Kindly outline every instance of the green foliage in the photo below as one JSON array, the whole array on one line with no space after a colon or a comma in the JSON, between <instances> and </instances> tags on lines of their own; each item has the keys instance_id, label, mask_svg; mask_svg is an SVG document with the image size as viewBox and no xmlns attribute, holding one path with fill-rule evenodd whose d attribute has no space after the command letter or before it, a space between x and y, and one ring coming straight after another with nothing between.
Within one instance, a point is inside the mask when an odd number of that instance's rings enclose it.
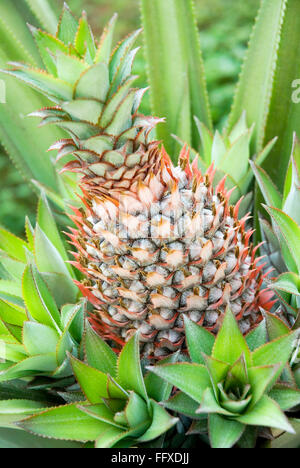
<instances>
[{"instance_id":1,"label":"green foliage","mask_svg":"<svg viewBox=\"0 0 300 468\"><path fill-rule=\"evenodd\" d=\"M220 130L225 123L231 107L236 84L240 70L241 63L246 52L252 25L258 10L260 1L258 0L250 0L246 2L242 2L234 0L203 0L194 2L205 66L205 72L213 121L216 127Z\"/></svg>"},{"instance_id":2,"label":"green foliage","mask_svg":"<svg viewBox=\"0 0 300 468\"><path fill-rule=\"evenodd\" d=\"M104 372L102 363L96 368L90 366L90 359L87 354L88 365L72 356L71 359L72 366L75 376L87 401L68 404L64 406L50 408L38 413L35 407L35 414L20 422L20 414L15 415L19 418L18 426L35 434L50 438L85 442L94 440L96 448L107 448L118 447L121 442L123 447L129 447L143 444L156 439L174 426L178 420L170 415L158 404L160 400L150 398L147 391L150 381L144 379L140 364L139 343L138 335L134 335L123 348L118 360L115 355L114 361L108 368L111 372ZM84 349L91 349L95 346L112 359L112 351L88 325L84 340ZM162 394L167 398L171 395L172 387L168 386L168 390Z\"/></svg>"},{"instance_id":3,"label":"green foliage","mask_svg":"<svg viewBox=\"0 0 300 468\"><path fill-rule=\"evenodd\" d=\"M233 190L230 199L231 203L236 204L241 197L244 197L240 212L241 216L247 213L252 203L252 192L249 192L253 181L253 173L250 166L250 159L251 153L250 144L252 140L254 125L248 130L246 120L246 115L244 112L234 127L228 135L221 135L218 130L213 135L206 126L195 117L195 120L201 143L202 150L199 156L193 149L192 154L197 160L202 172L206 172L209 167L213 164L216 170L215 184L219 182L226 176L226 180L225 184L228 190ZM256 164L262 164L269 154L276 143L276 137L255 157ZM175 138L182 144L184 143L177 137Z\"/></svg>"},{"instance_id":4,"label":"green foliage","mask_svg":"<svg viewBox=\"0 0 300 468\"><path fill-rule=\"evenodd\" d=\"M228 448L233 446L237 443L248 426L260 427L265 426L276 428L293 434L294 430L283 412L298 405L300 401L300 391L295 387L290 387L274 385L291 357L295 339L297 334L288 330L282 336L268 343L264 343L263 335L258 335L256 345L261 345L251 352L245 339L240 331L235 318L231 311L227 308L222 325L211 350L211 345L204 344L202 351L198 344L203 340L203 330L188 319L185 322L189 351L194 363L181 363L167 364L149 368L151 372L177 387L182 392L164 403L167 408L188 414L196 420L198 415L208 416L208 430L211 448Z\"/></svg>"},{"instance_id":5,"label":"green foliage","mask_svg":"<svg viewBox=\"0 0 300 468\"><path fill-rule=\"evenodd\" d=\"M296 383L299 390L300 388L300 341L298 335L298 339L294 343L294 347L293 352L284 372L281 377L281 381L285 384L288 385ZM266 314L266 320L268 335L272 340L278 339L290 332L290 328L281 319L276 316L272 314ZM291 330L297 330L299 327L299 321L300 315L298 314L297 318Z\"/></svg>"},{"instance_id":6,"label":"green foliage","mask_svg":"<svg viewBox=\"0 0 300 468\"><path fill-rule=\"evenodd\" d=\"M79 293L73 281L76 276L70 265L65 263L68 257L64 244L61 239L48 204L43 195L38 206L38 221L34 231L28 221L26 226L27 234L27 241L18 238L3 229L0 232L0 262L4 272L3 277L0 281L0 330L2 346L0 358L5 360L6 366L0 371L0 382L23 378L33 379L39 377L49 377L49 387L56 385L55 381L73 377L67 352L79 356L79 349L83 332L84 313L85 305L82 301L76 304ZM51 263L47 261L51 257Z\"/></svg>"},{"instance_id":7,"label":"green foliage","mask_svg":"<svg viewBox=\"0 0 300 468\"><path fill-rule=\"evenodd\" d=\"M215 122L220 120L228 112L235 82L239 71L239 62L244 52L250 29L250 25L258 5L258 0L254 0L250 3L237 3L232 0L227 0L226 5L220 0L214 0L212 6L211 1L203 0L200 5L196 2L196 16L200 32L203 51L206 62L206 73L212 106L212 110ZM0 155L0 170L1 176L6 182L6 189L1 191L1 207L0 220L7 228L12 229L18 234L22 232L23 220L23 213L26 212L33 220L34 212L34 202L30 189L20 182L20 177L4 155ZM84 7L87 11L94 30L98 33L114 11L118 11L119 17L116 27L116 36L120 38L139 26L138 7L138 0L115 0L109 8L105 0L90 0L86 3L82 0L70 0L70 7L79 15ZM46 27L53 32L53 13L45 15L48 7L41 9L45 4L44 0L36 2L22 0L17 5L17 10L3 0L3 17L6 21L10 20L9 27L15 32L23 46L34 58L38 63L39 57L35 45L25 24L24 18L33 25ZM138 87L147 87L146 66L142 51L137 54L134 67L134 75L141 75L137 82ZM143 100L141 109L145 114L150 114L149 99L150 95L148 91ZM60 0L47 0L57 15L61 5ZM16 47L6 60L28 60L16 55ZM52 199L62 208L61 200L51 191ZM70 199L70 191L64 191L63 195L66 200ZM33 176L41 182L43 171ZM24 172L24 164L19 163L18 168ZM64 176L67 180L70 176ZM28 8L27 3L32 10Z\"/></svg>"},{"instance_id":8,"label":"green foliage","mask_svg":"<svg viewBox=\"0 0 300 468\"><path fill-rule=\"evenodd\" d=\"M271 157L266 160L264 166L281 190L284 183L284 175L287 168L292 144L293 134L299 127L299 113L297 105L292 99L292 84L298 77L300 55L297 48L291 48L291 44L299 42L299 2L292 0L278 0L271 2L267 0L262 2L248 50L229 121L229 129L238 120L241 111L246 110L248 123L255 123L253 148L257 152L261 151L263 145L276 135L279 141L272 151ZM287 119L277 118L289 109ZM260 46L266 41L268 47Z\"/></svg>"},{"instance_id":9,"label":"green foliage","mask_svg":"<svg viewBox=\"0 0 300 468\"><path fill-rule=\"evenodd\" d=\"M272 438L267 447L295 447L299 445L299 419L288 419L284 413L300 407L299 309L300 305L299 157L300 147L296 140L288 166L292 136L299 126L299 113L291 98L291 84L299 69L299 48L290 46L299 42L299 3L295 0L263 0L243 68L227 130L222 133L212 132L203 65L196 25L195 6L192 1L168 0L163 2L141 1L154 112L167 118L167 123L159 128L158 135L172 152L177 144L170 134L176 133L178 141L186 141L202 152L199 163L203 171L214 162L218 183L227 173L227 188L238 187L231 199L233 203L246 194L241 210L244 214L252 203L250 159L254 153L252 168L264 198L271 223L261 219L261 229L268 243L270 258L283 273L269 285L278 295L292 319L293 328L271 313L244 338L228 307L217 338L186 318L185 325L190 362L184 362L185 357L175 354L160 362L145 375L139 353L139 336L134 334L118 356L85 322L86 308L74 283L76 276L45 195L41 195L35 228L26 220L26 241L0 228L0 344L0 409L0 446L75 447L91 440L96 448L167 445L174 432L175 447L187 432L209 442L213 448L254 447L258 436L267 435ZM68 199L76 204L76 177L57 175L46 149L67 130L75 142L85 140L87 145L80 158L90 157L87 152L106 148L107 140L95 137L97 124L111 133L125 131L135 106L134 93L128 92L136 78L130 74L137 50L131 50L139 31L127 37L110 56L115 17L111 21L98 48L83 12L78 23L68 8L64 7L55 37L31 26L36 47L23 22L25 17L55 35L57 18L54 0L23 0L17 4L0 0L0 66L5 67L8 60L30 63L16 65L7 73L26 81L34 90L28 90L6 78L8 102L0 116L0 140L27 180L34 179L35 190L41 190L65 213ZM213 99L214 123L223 123L248 31L248 21L239 29L240 37L232 39L229 26L241 17L251 18L258 4L228 1L227 19L222 15L222 25L203 27L201 36L207 68L208 88ZM43 119L43 124L55 122L62 128L60 133L47 126L37 138L35 126L23 115L46 104L49 98L63 109L45 109L35 114ZM132 72L143 71L138 86L146 83L144 58L139 54ZM14 208L0 211L4 224L14 222ZM60 157L67 157L78 148L72 144L58 148ZM106 15L104 2L92 0L87 6L92 13L98 8ZM206 5L203 0L197 21L203 25ZM115 0L114 5L129 11L129 2ZM131 9L129 21L137 24L136 10ZM220 0L209 1L208 8L221 7ZM82 0L71 0L72 5L81 9ZM46 72L40 71L39 49ZM117 155L111 151L107 156L110 163ZM3 159L2 171L8 171L8 163ZM112 97L104 110L102 101ZM47 100L36 95L37 88ZM261 47L266 38L270 47ZM143 110L150 112L147 100ZM28 196L21 188L21 199ZM94 22L98 21L98 14L92 14ZM121 22L117 34L126 26ZM171 396L173 385L178 391ZM216 113L216 102L222 108ZM16 423L21 431L15 432Z\"/></svg>"},{"instance_id":10,"label":"green foliage","mask_svg":"<svg viewBox=\"0 0 300 468\"><path fill-rule=\"evenodd\" d=\"M267 205L264 207L271 219L271 226L267 220L261 219L260 222L262 234L267 242L265 249L270 258L270 262L281 275L273 282L271 286L281 300L287 311L295 317L300 306L300 253L299 246L300 232L299 201L300 179L299 175L300 167L300 145L295 135L294 142L283 190L283 196L281 196L279 190L274 184L265 170L253 163L252 168L256 178L259 187Z\"/></svg>"},{"instance_id":11,"label":"green foliage","mask_svg":"<svg viewBox=\"0 0 300 468\"><path fill-rule=\"evenodd\" d=\"M211 121L199 40L194 13L194 2L190 0L186 1L180 0L151 1L143 0L141 1L145 40L145 46L148 69L149 81L151 88L152 108L154 115L161 117L168 117L166 123L157 129L158 138L163 140L167 150L173 158L174 152L174 142L171 137L172 133L175 134L190 145L199 148L199 137L193 117L195 116L211 129Z\"/></svg>"},{"instance_id":12,"label":"green foliage","mask_svg":"<svg viewBox=\"0 0 300 468\"><path fill-rule=\"evenodd\" d=\"M36 128L33 121L24 117L35 108L42 107L46 103L33 92L29 92L21 86L15 84L9 79L5 79L6 93L6 104L1 104L0 135L2 144L9 153L11 157L22 173L28 179L37 178L43 183L54 189L57 188L57 184L54 169L49 157L46 152L52 141L59 136L58 132L51 128L42 131L43 135L41 139L40 133ZM37 66L40 64L36 60L35 55L32 56L31 51L33 45L26 29L26 24L22 23L22 29L20 30L18 21L14 24L15 18L19 14L11 2L0 2L0 8L2 20L1 25L2 29L1 34L2 39L0 51L0 66L5 67L8 61L17 60L23 60ZM35 139L36 144L32 145L28 138L29 133ZM10 44L6 43L6 39L11 40Z\"/></svg>"}]
</instances>

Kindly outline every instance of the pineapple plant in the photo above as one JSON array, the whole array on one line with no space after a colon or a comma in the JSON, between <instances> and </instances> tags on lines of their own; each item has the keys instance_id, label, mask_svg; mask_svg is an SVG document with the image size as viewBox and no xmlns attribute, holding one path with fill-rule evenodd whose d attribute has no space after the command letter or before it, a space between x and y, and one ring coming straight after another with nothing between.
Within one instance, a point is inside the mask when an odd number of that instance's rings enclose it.
<instances>
[{"instance_id":1,"label":"pineapple plant","mask_svg":"<svg viewBox=\"0 0 300 468\"><path fill-rule=\"evenodd\" d=\"M245 334L262 320L261 309L272 306L271 294L263 290L263 265L256 256L257 249L251 242L252 230L247 227L247 215L239 219L240 201L230 206L230 192L225 187L225 177L213 188L215 170L212 165L204 175L198 168L197 157L190 165L190 152L185 146L179 156L179 164L175 167L163 147L152 137L154 128L162 120L138 114L138 109L145 90L132 88L136 77L131 75L132 65L137 49L131 50L139 31L126 38L111 53L111 48L115 17L108 24L98 44L96 44L84 13L78 24L65 5L55 37L31 27L47 71L38 70L23 64L15 64L7 73L24 81L48 97L55 104L32 114L42 118L42 124L54 123L69 133L70 137L57 142L50 148L58 151L58 159L69 156L63 170L82 174L80 184L83 207L74 209L72 219L78 228L68 235L76 249L74 265L85 275L83 281L77 284L82 293L95 306L90 320L102 336L114 342L117 349L123 346L135 332L139 330L144 355L155 358L166 356L184 346L183 316L211 330L217 330L220 318L229 303Z\"/></svg>"},{"instance_id":2,"label":"pineapple plant","mask_svg":"<svg viewBox=\"0 0 300 468\"><path fill-rule=\"evenodd\" d=\"M237 444L242 448L254 448L258 436L269 437L263 430L266 425L271 430L294 434L295 430L284 413L298 406L300 402L300 393L298 389L276 381L287 363L298 331L284 331L272 341L265 343L265 324L261 323L256 329L248 334L246 338L242 335L232 312L227 308L220 330L216 338L202 327L185 318L187 341L192 362L167 363L159 366L148 367L149 370L167 382L176 386L179 391L164 403L165 407L190 416L193 421L189 432L203 437L208 432L211 448L230 448ZM208 417L208 431L205 421ZM197 378L197 386L193 384Z\"/></svg>"},{"instance_id":3,"label":"pineapple plant","mask_svg":"<svg viewBox=\"0 0 300 468\"><path fill-rule=\"evenodd\" d=\"M132 67L138 48L133 48L140 31L136 31L112 48L116 15L107 25L99 41L95 40L84 12L78 22L65 4L55 34L52 15L38 15L51 33L30 26L41 57L27 65L15 61L5 72L10 81L15 78L33 88L34 103L52 100L52 104L30 114L42 118L41 125L55 124L62 137L49 148L58 152L54 186L47 183L47 174L35 181L56 206L55 216L63 225L70 210L67 232L73 260L67 252L44 193L40 198L35 228L26 220L26 242L0 229L0 445L17 431L16 441L48 446L43 438L53 439L57 446L106 448L187 447L210 444L212 448L299 446L299 338L298 225L286 217L295 209L298 187L298 146L295 147L284 190L283 203L259 165L268 166L281 147L280 167L284 167L291 131L297 127L298 112L290 112L284 129L272 127L286 41L298 6L293 0L274 2L263 0L227 128L222 133L212 132L192 1L170 0L148 2L141 0L147 52L150 59L149 76L158 117L140 115L140 105L147 89L135 88ZM276 279L269 279L269 261L260 255L265 247L252 241L254 231L249 210L260 211L258 192L253 199L250 155L258 184L267 198L273 229L267 233L281 250L288 272ZM160 99L157 78L160 66L178 51L178 88L169 85L174 63L164 69L167 107L175 99L167 113L168 130L159 108ZM164 27L167 10L175 28L164 32L163 51L175 30L180 29L169 58L164 52L159 64L154 46ZM263 76L263 85L247 96L246 71L256 72L255 83ZM257 50L262 29L277 47ZM282 319L287 311L275 307L274 290L287 308L289 326ZM184 57L178 43L189 38L191 47ZM149 47L149 27L158 32ZM30 164L33 173L39 172L35 166L37 147ZM33 11L43 13L38 5L32 5ZM45 64L43 69L33 66L33 62ZM156 24L152 19L164 9ZM270 65L265 79L264 62ZM52 163L44 154L45 167ZM292 78L293 69L285 72ZM183 145L179 154L178 141Z\"/></svg>"}]
</instances>

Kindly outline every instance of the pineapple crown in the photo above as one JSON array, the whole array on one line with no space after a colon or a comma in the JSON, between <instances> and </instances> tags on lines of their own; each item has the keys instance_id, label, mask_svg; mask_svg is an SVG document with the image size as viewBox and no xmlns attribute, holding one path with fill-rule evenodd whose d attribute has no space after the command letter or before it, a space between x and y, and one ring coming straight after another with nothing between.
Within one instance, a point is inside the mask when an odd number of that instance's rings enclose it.
<instances>
[{"instance_id":1,"label":"pineapple crown","mask_svg":"<svg viewBox=\"0 0 300 468\"><path fill-rule=\"evenodd\" d=\"M73 153L76 159L68 162L63 170L82 172L89 177L99 177L98 184L109 179L118 180L124 175L124 165L127 171L135 171L148 145L148 136L150 132L161 119L139 115L138 111L143 95L147 89L136 89L132 87L137 77L132 75L132 67L138 48L132 49L133 45L141 30L138 30L124 39L112 50L112 41L117 15L114 15L106 27L98 43L96 42L84 11L78 23L65 3L55 36L32 26L30 28L47 71L36 69L20 63L12 63L14 68L3 72L14 76L36 89L56 104L31 114L42 118L41 125L54 123L68 132L72 138L60 140L49 149L58 150L58 159ZM158 142L151 142L150 145L158 146ZM148 161L142 160L143 166Z\"/></svg>"}]
</instances>

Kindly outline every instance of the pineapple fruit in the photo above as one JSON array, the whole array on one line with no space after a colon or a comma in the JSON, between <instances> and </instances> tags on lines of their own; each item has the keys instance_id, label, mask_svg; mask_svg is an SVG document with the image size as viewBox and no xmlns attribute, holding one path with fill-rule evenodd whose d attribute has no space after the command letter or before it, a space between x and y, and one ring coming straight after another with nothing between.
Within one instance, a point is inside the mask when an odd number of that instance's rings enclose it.
<instances>
[{"instance_id":1,"label":"pineapple fruit","mask_svg":"<svg viewBox=\"0 0 300 468\"><path fill-rule=\"evenodd\" d=\"M77 251L74 264L81 270L85 279L77 285L95 308L90 320L101 336L114 342L117 350L123 346L135 332L139 329L143 355L160 358L185 346L183 316L213 331L217 331L220 319L229 303L243 333L247 332L261 320L261 307L270 309L272 294L262 290L263 275L260 259L255 257L257 249L251 243L252 231L247 229L247 215L240 220L238 216L240 202L233 206L229 203L231 192L226 190L224 178L213 189L214 167L210 167L205 175L200 172L197 159L190 165L189 151L185 146L180 154L178 167L174 167L169 156L153 137L153 131L161 119L140 115L138 109L145 90L132 87L136 77L131 74L133 62L138 49L131 50L139 32L129 36L111 52L112 40L115 18L107 26L100 40L96 43L84 13L78 23L65 5L55 37L31 27L47 71L34 69L22 64L16 64L7 72L37 89L54 102L54 106L33 113L43 119L42 124L54 123L68 132L70 137L54 144L51 149L58 150L58 158L69 157L63 170L81 173L81 192L82 208L74 208L73 220L78 229L71 229L70 238Z\"/></svg>"}]
</instances>

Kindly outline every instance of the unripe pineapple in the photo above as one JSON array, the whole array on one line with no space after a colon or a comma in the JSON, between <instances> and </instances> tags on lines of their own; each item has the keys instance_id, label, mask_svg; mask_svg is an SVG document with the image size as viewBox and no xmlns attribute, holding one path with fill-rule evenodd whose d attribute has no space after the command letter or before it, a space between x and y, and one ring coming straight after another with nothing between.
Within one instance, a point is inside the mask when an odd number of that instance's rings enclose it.
<instances>
[{"instance_id":1,"label":"unripe pineapple","mask_svg":"<svg viewBox=\"0 0 300 468\"><path fill-rule=\"evenodd\" d=\"M249 241L253 232L246 229L247 217L238 220L239 203L230 207L224 178L213 190L214 167L203 176L198 168L196 159L190 167L188 150L184 148L180 156L179 166L175 168L166 152L151 137L151 131L161 119L139 115L138 110L144 90L131 88L136 77L130 75L136 50L130 51L137 34L127 37L111 54L111 48L114 20L109 23L98 45L94 40L84 13L78 25L66 6L55 38L37 29L32 30L48 72L31 69L21 64L9 72L38 89L56 103L54 107L44 109L35 114L43 118L43 123L55 123L69 132L71 138L57 142L51 149L59 149L58 158L72 154L77 158L68 162L64 169L81 173L82 200L85 208L75 210L74 221L79 230L72 230L71 239L77 250L75 265L84 273L85 280L77 286L95 307L91 320L101 335L115 342L118 347L123 346L135 331L139 329L144 355L161 357L184 346L183 315L211 330L217 330L220 318L229 302L244 334L261 320L260 306L270 307L270 294L260 290L263 281L262 268L255 256L256 250Z\"/></svg>"}]
</instances>

